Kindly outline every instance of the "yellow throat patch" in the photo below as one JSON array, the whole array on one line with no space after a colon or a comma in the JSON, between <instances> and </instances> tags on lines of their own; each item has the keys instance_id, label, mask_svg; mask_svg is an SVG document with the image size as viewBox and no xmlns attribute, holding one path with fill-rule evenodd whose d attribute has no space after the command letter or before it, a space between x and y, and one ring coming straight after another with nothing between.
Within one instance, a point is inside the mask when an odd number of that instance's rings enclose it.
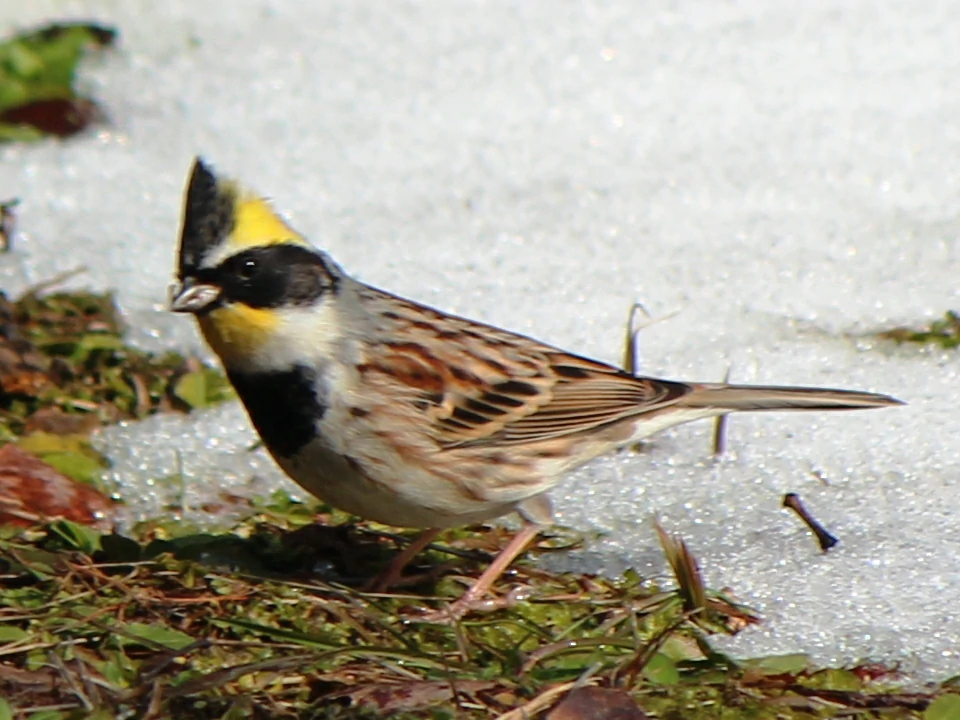
<instances>
[{"instance_id":1,"label":"yellow throat patch","mask_svg":"<svg viewBox=\"0 0 960 720\"><path fill-rule=\"evenodd\" d=\"M218 308L205 315L198 316L197 320L205 340L226 365L251 358L263 350L279 323L279 319L275 311L268 309L256 309L240 303L235 303Z\"/></svg>"}]
</instances>

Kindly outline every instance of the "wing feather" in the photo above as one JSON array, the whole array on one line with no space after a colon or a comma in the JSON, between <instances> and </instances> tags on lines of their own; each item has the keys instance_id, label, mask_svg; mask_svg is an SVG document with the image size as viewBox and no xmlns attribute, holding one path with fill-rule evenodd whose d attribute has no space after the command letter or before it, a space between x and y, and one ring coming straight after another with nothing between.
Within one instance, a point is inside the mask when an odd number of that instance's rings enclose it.
<instances>
[{"instance_id":1,"label":"wing feather","mask_svg":"<svg viewBox=\"0 0 960 720\"><path fill-rule=\"evenodd\" d=\"M394 384L394 395L405 399L421 411L428 431L441 448L532 443L591 430L674 403L693 389L688 384L636 377L614 366L574 355L517 334L445 314L403 299L367 288L366 301L390 306L379 316L393 323L378 351L360 369L368 378L372 372ZM402 344L385 340L403 336Z\"/></svg>"},{"instance_id":2,"label":"wing feather","mask_svg":"<svg viewBox=\"0 0 960 720\"><path fill-rule=\"evenodd\" d=\"M686 384L639 378L608 365L571 356L552 350L543 355L543 377L546 381L535 396L507 396L523 405L510 404L508 408L491 402L493 412L483 406L487 403L471 394L457 394L450 418L438 417L435 422L435 437L445 447L533 443L561 436L584 432L671 404L691 390ZM574 376L557 370L557 361L567 363L575 359L579 372ZM479 421L473 424L474 414Z\"/></svg>"}]
</instances>

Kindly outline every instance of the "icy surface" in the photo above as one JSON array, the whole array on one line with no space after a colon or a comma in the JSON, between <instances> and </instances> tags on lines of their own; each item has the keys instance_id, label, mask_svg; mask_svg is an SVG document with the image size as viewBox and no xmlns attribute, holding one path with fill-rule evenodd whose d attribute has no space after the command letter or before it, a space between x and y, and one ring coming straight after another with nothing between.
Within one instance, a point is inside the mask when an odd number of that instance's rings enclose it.
<instances>
[{"instance_id":1,"label":"icy surface","mask_svg":"<svg viewBox=\"0 0 960 720\"><path fill-rule=\"evenodd\" d=\"M123 34L119 51L85 69L84 82L110 111L111 126L76 142L0 148L0 196L19 196L22 233L13 254L0 257L0 279L8 292L82 264L90 270L74 283L114 289L135 323L134 339L149 346L200 347L192 323L161 312L170 275L185 175L195 152L274 198L293 222L363 280L606 360L618 360L627 307L639 298L657 315L682 312L642 334L644 371L678 378L715 380L732 364L734 380L874 388L909 400L907 408L859 413L737 416L730 425L731 458L711 461L708 423L661 435L645 453L609 457L572 475L554 493L561 522L607 535L568 563L589 570L665 572L649 519L655 513L690 541L712 585L727 584L768 619L728 644L739 655L807 650L821 663L869 658L900 663L919 680L960 672L960 442L960 386L956 354L870 347L852 336L890 323L923 321L957 305L960 204L959 4L838 0L797 3L695 1L576 3L555 0L250 2L223 4L35 1L2 4L0 30L66 15L117 23ZM264 455L245 450L254 439L240 408L231 405L190 419L167 417L102 433L133 512L156 514L174 491L164 478L182 471L191 508L223 492L263 492L287 482ZM842 542L826 556L779 502L784 491L797 492Z\"/></svg>"}]
</instances>

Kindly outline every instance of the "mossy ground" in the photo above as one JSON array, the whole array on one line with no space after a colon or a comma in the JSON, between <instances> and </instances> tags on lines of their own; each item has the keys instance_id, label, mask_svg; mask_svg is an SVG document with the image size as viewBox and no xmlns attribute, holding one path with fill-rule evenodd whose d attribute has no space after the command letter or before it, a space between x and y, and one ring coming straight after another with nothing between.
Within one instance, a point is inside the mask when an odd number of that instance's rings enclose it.
<instances>
[{"instance_id":1,"label":"mossy ground","mask_svg":"<svg viewBox=\"0 0 960 720\"><path fill-rule=\"evenodd\" d=\"M952 349L960 346L960 314L951 310L944 313L943 317L937 319L923 326L915 327L897 327L878 332L877 336L883 339L892 340L898 344L911 344L927 346L936 346L946 349Z\"/></svg>"},{"instance_id":2,"label":"mossy ground","mask_svg":"<svg viewBox=\"0 0 960 720\"><path fill-rule=\"evenodd\" d=\"M425 608L438 608L463 589L459 577L474 577L483 563L458 558L457 578L433 579L430 573L407 594L368 595L324 577L373 574L393 550L393 540L363 533L361 525L319 534L305 531L318 509L280 497L256 508L249 519L226 532L177 535L176 523L155 522L141 527L134 540L62 521L31 529L6 529L0 542L4 565L0 582L0 690L18 716L37 718L124 717L227 718L490 718L528 705L533 711L541 694L579 682L626 688L649 716L665 718L937 717L933 700L960 708L960 696L948 696L948 686L931 692L898 692L890 670L874 666L815 670L803 656L780 656L737 662L710 649L709 633L739 628L751 620L749 613L710 593L709 611L688 609L683 591L665 591L630 574L617 580L545 572L527 559L497 586L503 606L447 626L419 621ZM492 550L503 542L501 529L477 528L456 532L451 546L472 553ZM450 559L431 552L424 561L435 570Z\"/></svg>"}]
</instances>

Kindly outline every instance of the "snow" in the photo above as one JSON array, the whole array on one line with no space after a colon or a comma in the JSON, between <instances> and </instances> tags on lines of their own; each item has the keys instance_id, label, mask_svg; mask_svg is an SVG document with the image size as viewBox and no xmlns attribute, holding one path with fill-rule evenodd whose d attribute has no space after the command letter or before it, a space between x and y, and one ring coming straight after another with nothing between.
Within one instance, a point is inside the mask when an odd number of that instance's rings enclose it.
<instances>
[{"instance_id":1,"label":"snow","mask_svg":"<svg viewBox=\"0 0 960 720\"><path fill-rule=\"evenodd\" d=\"M960 538L955 527L960 511L960 386L956 353L895 348L868 340L866 332L894 324L923 322L958 304L960 107L957 4L815 0L809 3L527 0L258 2L213 3L34 0L2 6L0 31L56 17L94 18L120 26L120 49L85 66L82 83L106 105L111 124L75 142L0 147L0 196L22 198L16 251L0 258L0 276L7 294L81 264L89 271L71 283L117 290L135 341L149 347L201 348L191 322L164 312L187 170L195 153L272 198L292 223L362 280L604 360L618 361L628 306L639 299L657 316L681 312L641 333L643 372L681 379L717 380L732 366L733 380L873 389L903 398L910 406L868 413L745 415L731 419L729 457L711 459L709 422L659 435L645 452L613 455L574 473L553 492L561 523L606 536L564 562L578 569L666 575L650 520L655 514L689 541L712 585L729 585L767 620L724 645L739 656L805 650L821 663L871 659L898 663L917 680L960 673ZM218 493L293 488L263 455L245 450L254 438L240 408L228 405L190 418L166 417L103 432L100 441L117 463L114 472L133 515L162 512L173 491L165 478L183 470L191 509ZM842 542L825 556L781 501L784 492L796 492Z\"/></svg>"}]
</instances>

